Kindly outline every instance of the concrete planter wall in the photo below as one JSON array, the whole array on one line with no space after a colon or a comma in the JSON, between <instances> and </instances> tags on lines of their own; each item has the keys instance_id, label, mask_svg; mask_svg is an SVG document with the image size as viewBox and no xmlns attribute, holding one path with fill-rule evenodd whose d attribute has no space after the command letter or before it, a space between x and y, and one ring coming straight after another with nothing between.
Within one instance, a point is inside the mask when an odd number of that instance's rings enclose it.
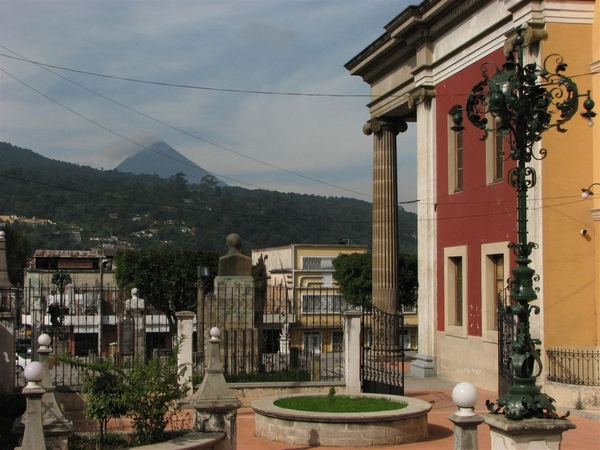
<instances>
[{"instance_id":1,"label":"concrete planter wall","mask_svg":"<svg viewBox=\"0 0 600 450\"><path fill-rule=\"evenodd\" d=\"M271 396L254 401L251 405L255 412L255 432L257 437L268 440L280 442L316 446L316 445L345 447L372 446L410 443L425 439L428 435L428 425L427 416L432 407L429 403L416 399L401 396L368 394L359 394L363 396L380 397L406 402L408 406L400 410L365 413L320 413L290 410L278 407L273 402L285 396Z\"/></svg>"}]
</instances>

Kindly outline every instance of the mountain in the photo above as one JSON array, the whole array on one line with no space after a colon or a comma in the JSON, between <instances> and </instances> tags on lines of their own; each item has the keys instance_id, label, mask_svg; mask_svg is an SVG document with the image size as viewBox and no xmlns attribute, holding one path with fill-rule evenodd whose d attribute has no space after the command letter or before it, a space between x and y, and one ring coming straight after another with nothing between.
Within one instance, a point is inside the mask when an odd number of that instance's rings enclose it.
<instances>
[{"instance_id":1,"label":"mountain","mask_svg":"<svg viewBox=\"0 0 600 450\"><path fill-rule=\"evenodd\" d=\"M118 171L135 174L155 174L163 178L168 178L182 172L188 182L194 184L200 184L205 176L213 176L208 172L178 152L173 147L162 141L158 141L127 158L114 169ZM214 178L219 186L224 186L227 184L215 177Z\"/></svg>"},{"instance_id":2,"label":"mountain","mask_svg":"<svg viewBox=\"0 0 600 450\"><path fill-rule=\"evenodd\" d=\"M38 219L37 226L21 223L33 249L81 249L98 248L104 241L117 242L124 246L164 248L182 248L222 252L226 250L225 237L234 231L243 237L243 251L249 253L251 249L292 244L320 244L337 243L343 238L353 244L371 245L372 227L372 204L361 200L219 186L214 183L189 184L180 174L164 179L156 175L137 175L111 170L100 170L46 158L30 150L0 142L0 216L10 215L49 220L56 226ZM400 252L416 252L416 215L398 208ZM82 237L79 244L73 239L73 235Z\"/></svg>"}]
</instances>

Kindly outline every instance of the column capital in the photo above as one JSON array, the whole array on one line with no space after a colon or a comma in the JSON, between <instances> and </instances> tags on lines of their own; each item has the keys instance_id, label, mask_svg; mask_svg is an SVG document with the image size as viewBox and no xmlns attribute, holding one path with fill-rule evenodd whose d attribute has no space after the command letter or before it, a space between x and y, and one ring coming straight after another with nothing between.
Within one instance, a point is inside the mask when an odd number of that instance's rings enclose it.
<instances>
[{"instance_id":1,"label":"column capital","mask_svg":"<svg viewBox=\"0 0 600 450\"><path fill-rule=\"evenodd\" d=\"M403 120L399 118L389 117L376 117L369 120L363 127L363 134L368 135L382 131L387 131L392 132L395 136L399 133L404 132L408 129L407 123Z\"/></svg>"}]
</instances>

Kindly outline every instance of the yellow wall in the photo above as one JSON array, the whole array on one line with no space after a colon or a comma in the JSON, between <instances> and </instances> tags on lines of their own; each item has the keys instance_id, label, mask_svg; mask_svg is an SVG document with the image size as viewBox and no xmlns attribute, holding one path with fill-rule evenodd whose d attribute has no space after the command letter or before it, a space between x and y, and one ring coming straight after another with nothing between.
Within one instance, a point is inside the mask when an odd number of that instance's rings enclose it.
<instances>
[{"instance_id":1,"label":"yellow wall","mask_svg":"<svg viewBox=\"0 0 600 450\"><path fill-rule=\"evenodd\" d=\"M564 127L569 131L563 134L551 129L543 135L542 145L548 152L547 158L542 162L543 234L543 270L541 282L543 287L541 294L544 311L544 335L542 339L545 347L587 346L598 345L597 299L598 295L596 253L598 236L590 213L591 201L581 199L581 188L588 187L598 175L594 170L592 144L593 130L580 115L582 108ZM550 54L557 53L563 56L568 66L565 75L573 78L582 94L591 88L592 78L589 74L592 58L592 25L548 23L546 27L549 39L541 42L541 62ZM555 63L550 63L548 69L555 70ZM580 233L583 228L589 233L585 236ZM533 251L534 267L536 257Z\"/></svg>"}]
</instances>

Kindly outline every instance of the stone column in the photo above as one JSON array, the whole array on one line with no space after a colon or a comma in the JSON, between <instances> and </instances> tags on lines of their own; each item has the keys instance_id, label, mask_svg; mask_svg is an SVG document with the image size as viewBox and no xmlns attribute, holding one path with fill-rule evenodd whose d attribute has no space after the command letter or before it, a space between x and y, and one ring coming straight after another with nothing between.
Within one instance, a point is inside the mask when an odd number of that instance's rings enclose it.
<instances>
[{"instance_id":1,"label":"stone column","mask_svg":"<svg viewBox=\"0 0 600 450\"><path fill-rule=\"evenodd\" d=\"M435 376L435 344L436 322L437 270L437 243L436 182L437 178L436 165L436 141L434 105L433 91L418 90L412 98L417 111L417 178L418 182L417 195L419 202L417 206L418 265L419 306L418 311L418 352L414 360L411 364L411 375L422 378Z\"/></svg>"},{"instance_id":2,"label":"stone column","mask_svg":"<svg viewBox=\"0 0 600 450\"><path fill-rule=\"evenodd\" d=\"M177 324L177 335L183 338L178 355L178 367L185 366L184 376L182 382L189 382L189 389L187 395L191 396L193 392L193 386L191 381L193 364L193 326L194 312L186 311L176 312Z\"/></svg>"},{"instance_id":3,"label":"stone column","mask_svg":"<svg viewBox=\"0 0 600 450\"><path fill-rule=\"evenodd\" d=\"M380 309L389 313L397 313L398 292L398 216L396 135L407 130L407 124L403 120L394 118L375 118L368 121L362 130L365 134L374 136L373 183L373 236L372 241L373 263L373 304Z\"/></svg>"},{"instance_id":4,"label":"stone column","mask_svg":"<svg viewBox=\"0 0 600 450\"><path fill-rule=\"evenodd\" d=\"M362 311L354 310L344 312L344 324L345 366L346 394L357 394L361 392L361 346L360 344Z\"/></svg>"}]
</instances>

